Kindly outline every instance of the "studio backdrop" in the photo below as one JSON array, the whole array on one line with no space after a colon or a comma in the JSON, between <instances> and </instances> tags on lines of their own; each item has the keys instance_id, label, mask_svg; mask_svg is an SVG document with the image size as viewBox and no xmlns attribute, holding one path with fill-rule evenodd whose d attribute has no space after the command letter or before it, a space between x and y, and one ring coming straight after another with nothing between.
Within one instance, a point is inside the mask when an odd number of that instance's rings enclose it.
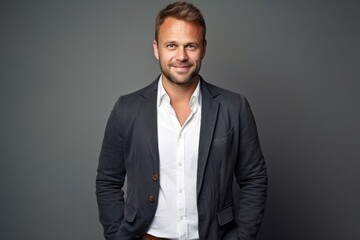
<instances>
[{"instance_id":1,"label":"studio backdrop","mask_svg":"<svg viewBox=\"0 0 360 240\"><path fill-rule=\"evenodd\" d=\"M85 239L90 240L104 239L99 221L95 195L95 179L99 153L106 122L114 103L119 96L139 89L154 80L160 73L158 63L153 55L154 19L159 10L171 2L163 0L146 0L124 1L117 0L59 1L18 1L2 0L0 6L0 178L1 191L0 238L8 240L28 239L41 240ZM242 94L248 98L257 121L258 130L268 169L269 179L268 199L264 221L259 236L260 240L319 240L360 239L360 190L360 158L359 154L360 132L360 48L360 5L358 1L242 0L212 1L200 0L192 2L201 9L206 19L208 47L201 74L207 81Z\"/></svg>"}]
</instances>

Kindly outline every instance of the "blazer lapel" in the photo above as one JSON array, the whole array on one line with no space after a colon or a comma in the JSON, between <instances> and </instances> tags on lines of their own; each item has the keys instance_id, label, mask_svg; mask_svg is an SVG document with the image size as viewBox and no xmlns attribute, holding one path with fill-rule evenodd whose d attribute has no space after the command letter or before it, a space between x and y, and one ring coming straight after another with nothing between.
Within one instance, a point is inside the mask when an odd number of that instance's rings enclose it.
<instances>
[{"instance_id":1,"label":"blazer lapel","mask_svg":"<svg viewBox=\"0 0 360 240\"><path fill-rule=\"evenodd\" d=\"M218 94L212 94L209 90L208 85L202 78L201 83L202 105L202 112L200 133L199 146L198 162L197 185L197 194L199 195L201 188L205 169L212 140L218 113L219 103L212 99Z\"/></svg>"},{"instance_id":2,"label":"blazer lapel","mask_svg":"<svg viewBox=\"0 0 360 240\"><path fill-rule=\"evenodd\" d=\"M142 95L144 99L141 99L139 108L140 110L141 120L144 125L144 136L147 142L152 156L154 160L153 164L154 170L159 171L159 155L158 144L157 121L157 104L156 106L157 98L157 86L158 80L155 80L149 87Z\"/></svg>"}]
</instances>

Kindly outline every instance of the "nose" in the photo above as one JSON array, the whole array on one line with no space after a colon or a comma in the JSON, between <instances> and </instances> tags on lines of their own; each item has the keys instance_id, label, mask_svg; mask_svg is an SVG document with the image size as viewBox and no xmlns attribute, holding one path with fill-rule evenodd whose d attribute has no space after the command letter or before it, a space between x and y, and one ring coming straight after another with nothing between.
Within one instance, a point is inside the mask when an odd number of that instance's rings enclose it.
<instances>
[{"instance_id":1,"label":"nose","mask_svg":"<svg viewBox=\"0 0 360 240\"><path fill-rule=\"evenodd\" d=\"M181 46L182 47L178 47L176 55L176 60L183 62L188 60L188 58L185 47Z\"/></svg>"}]
</instances>

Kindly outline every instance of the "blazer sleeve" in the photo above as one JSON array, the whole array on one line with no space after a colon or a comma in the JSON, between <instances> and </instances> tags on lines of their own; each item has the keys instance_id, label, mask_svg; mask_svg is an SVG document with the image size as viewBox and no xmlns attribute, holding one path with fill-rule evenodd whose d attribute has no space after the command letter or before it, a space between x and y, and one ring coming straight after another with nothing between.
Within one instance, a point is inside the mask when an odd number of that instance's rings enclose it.
<instances>
[{"instance_id":1,"label":"blazer sleeve","mask_svg":"<svg viewBox=\"0 0 360 240\"><path fill-rule=\"evenodd\" d=\"M237 219L237 224L238 238L242 240L255 240L260 227L264 212L267 189L267 176L265 162L260 146L255 121L251 110L249 104L243 95L242 99L240 115L240 133L238 158L236 163L235 170L236 180L240 187L239 208Z\"/></svg>"},{"instance_id":2,"label":"blazer sleeve","mask_svg":"<svg viewBox=\"0 0 360 240\"><path fill-rule=\"evenodd\" d=\"M123 127L121 119L120 104L120 98L115 105L111 113L107 123L103 140L100 154L96 180L96 192L100 221L104 229L104 235L107 240L114 239L116 238L116 234L124 217L124 196L123 187L126 173L124 159L124 150L125 144L122 131Z\"/></svg>"}]
</instances>

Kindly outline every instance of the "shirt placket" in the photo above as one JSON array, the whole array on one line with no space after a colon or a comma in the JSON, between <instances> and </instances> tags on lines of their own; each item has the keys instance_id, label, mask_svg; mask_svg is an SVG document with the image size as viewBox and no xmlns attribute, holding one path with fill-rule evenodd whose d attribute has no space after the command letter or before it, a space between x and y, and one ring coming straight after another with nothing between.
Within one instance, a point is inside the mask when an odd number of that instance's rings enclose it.
<instances>
[{"instance_id":1,"label":"shirt placket","mask_svg":"<svg viewBox=\"0 0 360 240\"><path fill-rule=\"evenodd\" d=\"M183 126L180 130L178 135L177 152L177 195L178 193L177 199L178 211L179 231L180 235L179 239L187 239L187 234L188 228L187 230L186 213L186 199L185 178L186 174L185 163L186 165L185 152L186 126L191 120L193 116L196 112L198 108L193 108L188 118L185 122Z\"/></svg>"},{"instance_id":2,"label":"shirt placket","mask_svg":"<svg viewBox=\"0 0 360 240\"><path fill-rule=\"evenodd\" d=\"M186 204L185 195L185 165L185 129L181 128L178 134L177 141L177 152L176 156L177 166L177 195L178 215L179 229L180 239L184 239L186 238L187 228L185 216L185 208L186 210L185 202Z\"/></svg>"}]
</instances>

